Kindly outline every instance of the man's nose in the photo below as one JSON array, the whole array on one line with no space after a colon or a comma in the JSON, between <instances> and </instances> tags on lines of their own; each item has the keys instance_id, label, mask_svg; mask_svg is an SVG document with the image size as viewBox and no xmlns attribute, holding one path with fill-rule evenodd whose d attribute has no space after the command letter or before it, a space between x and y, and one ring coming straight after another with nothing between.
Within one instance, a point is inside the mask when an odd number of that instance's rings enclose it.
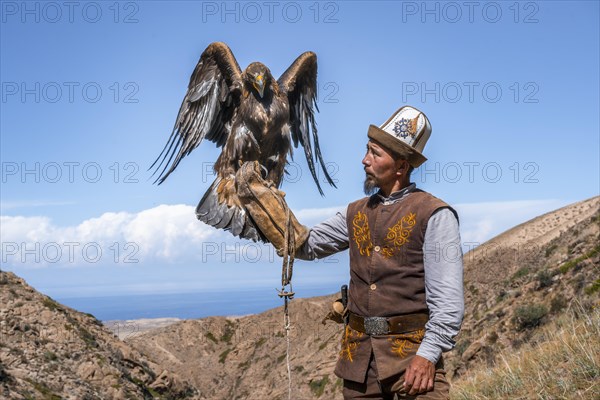
<instances>
[{"instance_id":1,"label":"man's nose","mask_svg":"<svg viewBox=\"0 0 600 400\"><path fill-rule=\"evenodd\" d=\"M365 166L369 166L370 164L370 162L368 154L363 158L362 163Z\"/></svg>"}]
</instances>

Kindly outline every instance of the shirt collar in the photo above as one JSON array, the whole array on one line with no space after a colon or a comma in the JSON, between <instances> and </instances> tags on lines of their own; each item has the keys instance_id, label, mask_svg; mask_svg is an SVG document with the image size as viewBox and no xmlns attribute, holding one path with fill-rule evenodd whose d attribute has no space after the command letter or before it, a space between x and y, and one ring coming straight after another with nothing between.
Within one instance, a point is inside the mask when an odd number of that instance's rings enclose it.
<instances>
[{"instance_id":1,"label":"shirt collar","mask_svg":"<svg viewBox=\"0 0 600 400\"><path fill-rule=\"evenodd\" d=\"M411 182L408 186L398 191L392 193L387 197L383 196L380 191L376 193L376 195L379 201L385 204L389 204L397 201L408 194L416 189L416 184Z\"/></svg>"}]
</instances>

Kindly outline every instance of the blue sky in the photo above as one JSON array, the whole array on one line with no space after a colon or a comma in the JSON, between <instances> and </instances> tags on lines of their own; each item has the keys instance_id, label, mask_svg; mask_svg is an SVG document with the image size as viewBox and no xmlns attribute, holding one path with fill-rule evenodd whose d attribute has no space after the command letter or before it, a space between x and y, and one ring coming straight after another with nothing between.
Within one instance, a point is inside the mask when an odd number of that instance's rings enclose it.
<instances>
[{"instance_id":1,"label":"blue sky","mask_svg":"<svg viewBox=\"0 0 600 400\"><path fill-rule=\"evenodd\" d=\"M279 279L279 259L266 247L234 239L195 220L193 209L213 179L209 171L219 152L211 142L203 143L162 186L154 186L147 170L166 142L194 67L202 51L213 41L227 42L243 69L252 61L263 61L277 77L305 50L316 51L319 61L319 109L317 120L322 151L339 188L325 187L325 198L318 195L300 150L283 185L288 202L304 224L313 225L362 195L362 160L368 124L382 124L398 107L408 103L426 112L434 131L424 153L430 160L412 175L416 183L459 209L463 243L479 243L529 218L570 203L599 195L599 3L595 1L471 2L270 2L132 1L118 2L1 2L1 159L2 269L15 271L37 288L56 297L166 292L172 293L246 286L275 287ZM295 274L298 288L320 285L334 290L347 279L347 255L341 254L326 262L298 262Z\"/></svg>"}]
</instances>

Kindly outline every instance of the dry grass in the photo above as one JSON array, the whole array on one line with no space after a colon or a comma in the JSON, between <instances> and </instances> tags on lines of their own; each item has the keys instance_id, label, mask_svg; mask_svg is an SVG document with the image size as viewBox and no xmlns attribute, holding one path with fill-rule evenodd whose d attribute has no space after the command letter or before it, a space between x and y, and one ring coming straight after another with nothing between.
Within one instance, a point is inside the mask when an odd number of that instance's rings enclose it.
<instances>
[{"instance_id":1,"label":"dry grass","mask_svg":"<svg viewBox=\"0 0 600 400\"><path fill-rule=\"evenodd\" d=\"M541 329L537 344L524 345L518 353L508 355L500 354L498 364L490 369L480 369L453 383L451 394L451 400L517 399L600 399L600 329L600 309L597 304L592 310L585 311L581 305L573 306L560 318Z\"/></svg>"}]
</instances>

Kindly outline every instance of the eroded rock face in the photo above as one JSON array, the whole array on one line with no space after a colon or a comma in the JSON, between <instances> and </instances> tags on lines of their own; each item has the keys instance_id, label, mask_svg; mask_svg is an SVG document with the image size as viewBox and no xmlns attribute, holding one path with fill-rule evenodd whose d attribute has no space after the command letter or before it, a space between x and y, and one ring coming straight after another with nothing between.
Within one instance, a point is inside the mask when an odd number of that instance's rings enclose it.
<instances>
[{"instance_id":1,"label":"eroded rock face","mask_svg":"<svg viewBox=\"0 0 600 400\"><path fill-rule=\"evenodd\" d=\"M54 395L66 399L101 399L152 398L153 394L161 394L169 398L194 398L197 394L197 389L153 363L130 346L118 339L95 318L68 308L37 292L22 279L11 273L0 271L0 399L50 398Z\"/></svg>"}]
</instances>

